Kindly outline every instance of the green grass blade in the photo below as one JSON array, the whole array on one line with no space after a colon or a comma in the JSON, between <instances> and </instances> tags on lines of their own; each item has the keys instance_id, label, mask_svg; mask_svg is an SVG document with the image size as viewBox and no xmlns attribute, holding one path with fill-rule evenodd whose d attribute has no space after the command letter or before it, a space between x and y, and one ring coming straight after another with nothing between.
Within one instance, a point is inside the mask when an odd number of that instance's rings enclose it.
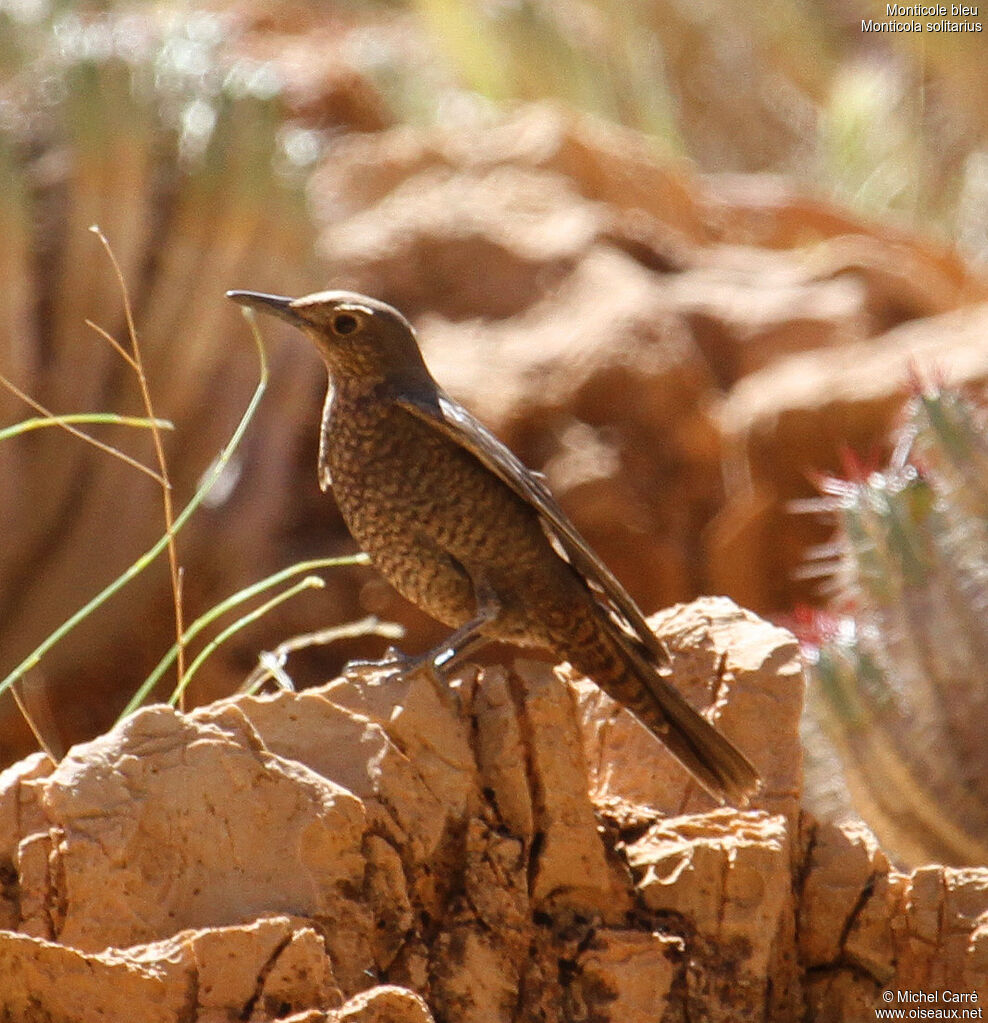
<instances>
[{"instance_id":1,"label":"green grass blade","mask_svg":"<svg viewBox=\"0 0 988 1023\"><path fill-rule=\"evenodd\" d=\"M367 565L370 560L365 553L347 556L332 557L299 562L233 594L211 608L193 622L183 634L182 641L185 647L205 628L228 611L265 591L296 575L321 569L352 565ZM118 718L118 722L139 708L162 676L177 658L178 645L176 642L162 658L131 699Z\"/></svg>"},{"instance_id":2,"label":"green grass blade","mask_svg":"<svg viewBox=\"0 0 988 1023\"><path fill-rule=\"evenodd\" d=\"M150 429L175 429L173 424L170 420L124 416L112 413L77 413L48 417L32 417L0 430L0 441L37 429L52 426L100 424L122 425Z\"/></svg>"},{"instance_id":3,"label":"green grass blade","mask_svg":"<svg viewBox=\"0 0 988 1023\"><path fill-rule=\"evenodd\" d=\"M198 669L219 646L234 634L255 621L282 603L306 589L315 588L322 588L326 585L321 578L314 576L307 576L302 580L235 621L223 630L204 647L189 666L168 701L171 706L175 706Z\"/></svg>"},{"instance_id":4,"label":"green grass blade","mask_svg":"<svg viewBox=\"0 0 988 1023\"><path fill-rule=\"evenodd\" d=\"M70 632L142 571L167 549L171 534L165 533L150 549L143 554L127 569L57 628L0 682L0 695L25 674L37 666L46 654ZM174 520L172 535L177 534L201 504L220 476L233 453L239 445L247 428L254 416L268 383L268 368L266 352L259 332L253 319L248 316L259 359L260 377L251 399L237 427L218 458L207 472L193 497Z\"/></svg>"}]
</instances>

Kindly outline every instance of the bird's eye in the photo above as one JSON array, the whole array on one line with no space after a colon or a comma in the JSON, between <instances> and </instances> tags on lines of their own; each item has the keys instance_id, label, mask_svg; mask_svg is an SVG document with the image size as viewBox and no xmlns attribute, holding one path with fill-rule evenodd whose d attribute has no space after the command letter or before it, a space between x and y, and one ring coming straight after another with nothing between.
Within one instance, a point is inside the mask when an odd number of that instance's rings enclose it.
<instances>
[{"instance_id":1,"label":"bird's eye","mask_svg":"<svg viewBox=\"0 0 988 1023\"><path fill-rule=\"evenodd\" d=\"M332 327L335 333L342 335L348 335L354 332L358 328L359 324L357 318L353 315L349 313L339 313L332 319Z\"/></svg>"}]
</instances>

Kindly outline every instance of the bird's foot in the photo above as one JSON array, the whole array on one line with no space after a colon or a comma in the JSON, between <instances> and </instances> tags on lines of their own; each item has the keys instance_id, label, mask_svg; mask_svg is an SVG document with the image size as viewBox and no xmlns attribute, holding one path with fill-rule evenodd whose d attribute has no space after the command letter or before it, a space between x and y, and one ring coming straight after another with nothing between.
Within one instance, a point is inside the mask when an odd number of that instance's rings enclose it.
<instances>
[{"instance_id":1,"label":"bird's foot","mask_svg":"<svg viewBox=\"0 0 988 1023\"><path fill-rule=\"evenodd\" d=\"M432 680L439 681L438 675L432 654L418 655L409 655L389 645L382 660L353 660L346 663L343 669L344 676L357 673L363 670L382 671L389 679L399 677L410 677L423 673Z\"/></svg>"}]
</instances>

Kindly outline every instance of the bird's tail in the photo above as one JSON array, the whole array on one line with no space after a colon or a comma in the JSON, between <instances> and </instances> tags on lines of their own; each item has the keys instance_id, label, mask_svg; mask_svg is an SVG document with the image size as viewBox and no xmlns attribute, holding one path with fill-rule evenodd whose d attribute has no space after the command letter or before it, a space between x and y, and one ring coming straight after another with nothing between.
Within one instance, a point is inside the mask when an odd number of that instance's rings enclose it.
<instances>
[{"instance_id":1,"label":"bird's tail","mask_svg":"<svg viewBox=\"0 0 988 1023\"><path fill-rule=\"evenodd\" d=\"M598 643L583 648L584 657L570 657L574 667L591 678L609 695L626 707L660 740L712 797L721 802L743 807L760 785L759 776L749 760L683 697L658 671L643 648L609 621Z\"/></svg>"}]
</instances>

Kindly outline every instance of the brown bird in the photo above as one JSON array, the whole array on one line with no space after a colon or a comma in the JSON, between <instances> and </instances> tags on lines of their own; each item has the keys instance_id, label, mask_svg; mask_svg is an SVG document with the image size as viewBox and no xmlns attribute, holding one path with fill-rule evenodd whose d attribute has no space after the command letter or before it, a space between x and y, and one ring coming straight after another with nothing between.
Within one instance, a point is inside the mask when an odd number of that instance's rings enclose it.
<instances>
[{"instance_id":1,"label":"brown bird","mask_svg":"<svg viewBox=\"0 0 988 1023\"><path fill-rule=\"evenodd\" d=\"M326 291L295 299L245 291L230 291L227 296L242 305L279 316L304 332L316 346L329 371L329 389L324 409L319 458L321 488L332 487L341 512L353 536L395 588L414 604L455 630L444 645L412 663L428 662L438 673L493 640L542 649L570 663L637 716L716 800L743 803L759 783L751 763L659 674L669 658L631 597L586 544L539 476L526 468L501 442L435 382L424 363L413 328L399 312L383 302L345 291Z\"/></svg>"}]
</instances>

